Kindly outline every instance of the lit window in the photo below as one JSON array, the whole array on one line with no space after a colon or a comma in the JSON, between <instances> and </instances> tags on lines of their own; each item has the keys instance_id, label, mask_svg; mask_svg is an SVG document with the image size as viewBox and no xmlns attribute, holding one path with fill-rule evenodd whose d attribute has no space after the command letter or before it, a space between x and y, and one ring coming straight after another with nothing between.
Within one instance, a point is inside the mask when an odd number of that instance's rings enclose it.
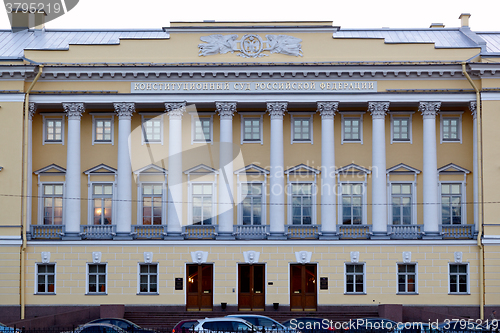
<instances>
[{"instance_id":1,"label":"lit window","mask_svg":"<svg viewBox=\"0 0 500 333\"><path fill-rule=\"evenodd\" d=\"M345 266L346 270L345 275L345 289L346 293L364 293L364 264L346 264Z\"/></svg>"},{"instance_id":2,"label":"lit window","mask_svg":"<svg viewBox=\"0 0 500 333\"><path fill-rule=\"evenodd\" d=\"M63 218L63 184L43 184L43 210L44 214L43 225L61 225Z\"/></svg>"},{"instance_id":3,"label":"lit window","mask_svg":"<svg viewBox=\"0 0 500 333\"><path fill-rule=\"evenodd\" d=\"M144 118L143 121L143 130L144 142L149 143L161 143L162 141L162 117L157 117L155 118Z\"/></svg>"},{"instance_id":4,"label":"lit window","mask_svg":"<svg viewBox=\"0 0 500 333\"><path fill-rule=\"evenodd\" d=\"M393 141L410 141L410 128L411 124L410 119L409 117L395 117L391 120L393 121L393 128L392 126L393 134L393 138L392 136Z\"/></svg>"},{"instance_id":5,"label":"lit window","mask_svg":"<svg viewBox=\"0 0 500 333\"><path fill-rule=\"evenodd\" d=\"M37 264L37 293L55 293L55 264Z\"/></svg>"},{"instance_id":6,"label":"lit window","mask_svg":"<svg viewBox=\"0 0 500 333\"><path fill-rule=\"evenodd\" d=\"M212 119L210 118L198 118L200 119L195 119L194 126L194 136L193 141L198 142L211 142L212 134Z\"/></svg>"},{"instance_id":7,"label":"lit window","mask_svg":"<svg viewBox=\"0 0 500 333\"><path fill-rule=\"evenodd\" d=\"M292 224L297 225L302 225L300 224L308 225L312 224L312 184L291 184L292 192Z\"/></svg>"},{"instance_id":8,"label":"lit window","mask_svg":"<svg viewBox=\"0 0 500 333\"><path fill-rule=\"evenodd\" d=\"M391 184L392 208L392 224L397 225L408 224L412 224L412 197L411 184Z\"/></svg>"},{"instance_id":9,"label":"lit window","mask_svg":"<svg viewBox=\"0 0 500 333\"><path fill-rule=\"evenodd\" d=\"M93 184L93 207L94 225L107 225L112 224L112 194L113 184Z\"/></svg>"},{"instance_id":10,"label":"lit window","mask_svg":"<svg viewBox=\"0 0 500 333\"><path fill-rule=\"evenodd\" d=\"M416 264L398 264L398 293L416 293Z\"/></svg>"},{"instance_id":11,"label":"lit window","mask_svg":"<svg viewBox=\"0 0 500 333\"><path fill-rule=\"evenodd\" d=\"M212 184L193 184L192 212L193 220L193 225L212 225L213 195L213 191Z\"/></svg>"},{"instance_id":12,"label":"lit window","mask_svg":"<svg viewBox=\"0 0 500 333\"><path fill-rule=\"evenodd\" d=\"M140 264L139 281L139 293L158 293L158 269L157 264Z\"/></svg>"},{"instance_id":13,"label":"lit window","mask_svg":"<svg viewBox=\"0 0 500 333\"><path fill-rule=\"evenodd\" d=\"M461 184L441 184L441 192L442 214L442 224L462 224L462 201Z\"/></svg>"},{"instance_id":14,"label":"lit window","mask_svg":"<svg viewBox=\"0 0 500 333\"><path fill-rule=\"evenodd\" d=\"M259 142L262 140L261 135L261 119L259 118L243 118L243 142Z\"/></svg>"},{"instance_id":15,"label":"lit window","mask_svg":"<svg viewBox=\"0 0 500 333\"><path fill-rule=\"evenodd\" d=\"M142 187L142 211L143 225L162 225L162 184L143 184Z\"/></svg>"},{"instance_id":16,"label":"lit window","mask_svg":"<svg viewBox=\"0 0 500 333\"><path fill-rule=\"evenodd\" d=\"M362 184L342 184L342 224L347 225L362 224L363 216L362 216L363 186Z\"/></svg>"},{"instance_id":17,"label":"lit window","mask_svg":"<svg viewBox=\"0 0 500 333\"><path fill-rule=\"evenodd\" d=\"M248 183L246 184L242 184L241 187L243 199L241 204L242 210L242 219L243 225L261 225L262 221L262 184L254 184Z\"/></svg>"},{"instance_id":18,"label":"lit window","mask_svg":"<svg viewBox=\"0 0 500 333\"><path fill-rule=\"evenodd\" d=\"M449 287L450 293L468 293L468 264L449 264Z\"/></svg>"},{"instance_id":19,"label":"lit window","mask_svg":"<svg viewBox=\"0 0 500 333\"><path fill-rule=\"evenodd\" d=\"M45 121L45 133L44 142L47 143L62 143L63 141L63 120L59 118L59 119L46 118Z\"/></svg>"},{"instance_id":20,"label":"lit window","mask_svg":"<svg viewBox=\"0 0 500 333\"><path fill-rule=\"evenodd\" d=\"M311 132L312 128L311 123L311 118L292 118L292 126L293 136L292 141L295 142L310 142L312 137L312 133Z\"/></svg>"},{"instance_id":21,"label":"lit window","mask_svg":"<svg viewBox=\"0 0 500 333\"><path fill-rule=\"evenodd\" d=\"M362 123L361 121L361 117L343 117L343 141L346 142L360 142L362 141L361 130Z\"/></svg>"},{"instance_id":22,"label":"lit window","mask_svg":"<svg viewBox=\"0 0 500 333\"><path fill-rule=\"evenodd\" d=\"M441 120L442 124L442 141L460 141L460 118L443 117Z\"/></svg>"},{"instance_id":23,"label":"lit window","mask_svg":"<svg viewBox=\"0 0 500 333\"><path fill-rule=\"evenodd\" d=\"M88 293L106 293L106 264L88 264Z\"/></svg>"},{"instance_id":24,"label":"lit window","mask_svg":"<svg viewBox=\"0 0 500 333\"><path fill-rule=\"evenodd\" d=\"M94 120L94 142L97 143L111 143L112 141L112 130L113 126L112 121L111 119L105 119L97 118L95 119Z\"/></svg>"}]
</instances>

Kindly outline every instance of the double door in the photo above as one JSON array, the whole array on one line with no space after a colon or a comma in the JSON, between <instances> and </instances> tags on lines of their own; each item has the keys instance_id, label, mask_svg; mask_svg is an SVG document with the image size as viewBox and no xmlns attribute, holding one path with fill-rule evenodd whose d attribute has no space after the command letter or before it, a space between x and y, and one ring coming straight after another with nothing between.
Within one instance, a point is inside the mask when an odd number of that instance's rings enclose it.
<instances>
[{"instance_id":1,"label":"double door","mask_svg":"<svg viewBox=\"0 0 500 333\"><path fill-rule=\"evenodd\" d=\"M186 293L186 309L189 311L213 311L213 264L189 264L187 267L187 276L186 280L187 284Z\"/></svg>"},{"instance_id":2,"label":"double door","mask_svg":"<svg viewBox=\"0 0 500 333\"><path fill-rule=\"evenodd\" d=\"M316 311L317 307L317 268L316 264L294 264L290 266L290 276L291 280L290 287L290 309L293 311Z\"/></svg>"},{"instance_id":3,"label":"double door","mask_svg":"<svg viewBox=\"0 0 500 333\"><path fill-rule=\"evenodd\" d=\"M240 264L238 267L239 278L238 295L238 309L241 311L264 311L265 307L265 266L262 264Z\"/></svg>"}]
</instances>

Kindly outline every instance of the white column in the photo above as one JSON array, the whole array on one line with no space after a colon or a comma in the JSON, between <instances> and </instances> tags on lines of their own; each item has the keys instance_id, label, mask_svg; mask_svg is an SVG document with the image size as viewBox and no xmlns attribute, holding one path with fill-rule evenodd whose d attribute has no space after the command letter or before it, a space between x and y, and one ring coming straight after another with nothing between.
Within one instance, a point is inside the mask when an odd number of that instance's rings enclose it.
<instances>
[{"instance_id":1,"label":"white column","mask_svg":"<svg viewBox=\"0 0 500 333\"><path fill-rule=\"evenodd\" d=\"M27 181L27 218L28 228L32 223L32 180L33 176L32 165L32 149L33 145L32 140L32 118L36 112L37 106L35 103L29 103L29 111L28 118L29 116L28 131L28 161L27 172L28 176Z\"/></svg>"},{"instance_id":2,"label":"white column","mask_svg":"<svg viewBox=\"0 0 500 333\"><path fill-rule=\"evenodd\" d=\"M114 103L114 107L119 119L118 134L118 147L117 170L117 185L116 189L117 193L116 197L117 213L116 220L117 239L131 239L132 209L132 174L131 159L129 145L131 130L131 119L132 115L135 111L135 103Z\"/></svg>"},{"instance_id":3,"label":"white column","mask_svg":"<svg viewBox=\"0 0 500 333\"><path fill-rule=\"evenodd\" d=\"M440 108L441 102L420 102L419 107L423 117L423 206L424 230L426 238L435 238L439 237L439 212L438 183L437 163L436 140L436 115Z\"/></svg>"},{"instance_id":4,"label":"white column","mask_svg":"<svg viewBox=\"0 0 500 333\"><path fill-rule=\"evenodd\" d=\"M477 102L473 101L470 104L470 109L472 113L473 119L473 190L474 212L474 221L475 231L477 234L479 227L479 212L478 207L479 203L478 181L479 171L478 160L479 160L477 143L478 145L477 130Z\"/></svg>"},{"instance_id":5,"label":"white column","mask_svg":"<svg viewBox=\"0 0 500 333\"><path fill-rule=\"evenodd\" d=\"M335 186L336 182L335 173L335 155L334 132L334 117L338 109L339 102L317 102L317 108L321 117L321 193L321 225L322 239L338 239L336 227L336 193Z\"/></svg>"},{"instance_id":6,"label":"white column","mask_svg":"<svg viewBox=\"0 0 500 333\"><path fill-rule=\"evenodd\" d=\"M84 110L84 103L62 103L63 107L68 117L68 127L67 131L68 135L67 146L66 181L63 197L64 197L63 206L64 212L65 234L66 239L78 238L80 232L81 212L81 169L80 139L81 117Z\"/></svg>"},{"instance_id":7,"label":"white column","mask_svg":"<svg viewBox=\"0 0 500 333\"><path fill-rule=\"evenodd\" d=\"M372 192L372 226L373 238L387 238L387 189L386 166L385 117L389 107L389 102L369 102L369 110L372 116Z\"/></svg>"},{"instance_id":8,"label":"white column","mask_svg":"<svg viewBox=\"0 0 500 333\"><path fill-rule=\"evenodd\" d=\"M270 166L270 205L269 209L270 213L270 239L281 239L285 238L284 231L285 216L284 215L285 209L284 165L283 138L283 117L287 109L287 102L271 102L267 104L267 110L271 118Z\"/></svg>"},{"instance_id":9,"label":"white column","mask_svg":"<svg viewBox=\"0 0 500 333\"><path fill-rule=\"evenodd\" d=\"M234 114L236 110L236 103L232 102L216 102L216 110L220 117L220 138L219 161L219 171L220 175L219 182L219 201L218 210L219 228L218 230L219 234L218 239L229 239L234 238L233 233L234 208L233 183L233 139L232 122Z\"/></svg>"},{"instance_id":10,"label":"white column","mask_svg":"<svg viewBox=\"0 0 500 333\"><path fill-rule=\"evenodd\" d=\"M169 116L169 140L168 163L168 186L167 225L167 237L173 239L181 238L183 216L182 212L183 208L183 182L182 159L182 117L186 110L186 102L178 103L165 103L165 108Z\"/></svg>"}]
</instances>

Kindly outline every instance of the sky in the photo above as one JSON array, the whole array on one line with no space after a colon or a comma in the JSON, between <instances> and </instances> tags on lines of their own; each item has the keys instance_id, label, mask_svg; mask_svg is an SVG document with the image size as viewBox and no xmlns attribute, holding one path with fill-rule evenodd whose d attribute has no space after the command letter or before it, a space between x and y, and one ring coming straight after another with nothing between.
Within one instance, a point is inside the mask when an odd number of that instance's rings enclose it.
<instances>
[{"instance_id":1,"label":"sky","mask_svg":"<svg viewBox=\"0 0 500 333\"><path fill-rule=\"evenodd\" d=\"M447 27L460 27L460 13L471 13L470 26L473 31L500 31L500 21L498 17L500 0L420 0L416 1L392 0L306 0L299 1L267 0L236 1L232 0L79 0L78 5L66 14L46 24L47 29L114 29L132 29L169 27L169 22L182 21L201 21L205 20L232 21L333 21L333 25L345 28L428 28L431 23L443 23ZM11 29L5 9L0 15L0 29Z\"/></svg>"}]
</instances>

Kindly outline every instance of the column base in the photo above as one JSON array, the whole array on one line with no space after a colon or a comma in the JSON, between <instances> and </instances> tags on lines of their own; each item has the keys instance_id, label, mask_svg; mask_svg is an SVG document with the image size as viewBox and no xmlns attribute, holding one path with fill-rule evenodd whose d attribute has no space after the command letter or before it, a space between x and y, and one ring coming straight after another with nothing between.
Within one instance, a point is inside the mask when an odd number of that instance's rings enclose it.
<instances>
[{"instance_id":1,"label":"column base","mask_svg":"<svg viewBox=\"0 0 500 333\"><path fill-rule=\"evenodd\" d=\"M438 232L425 232L424 230L424 233L422 237L422 239L442 239L442 235Z\"/></svg>"},{"instance_id":2,"label":"column base","mask_svg":"<svg viewBox=\"0 0 500 333\"><path fill-rule=\"evenodd\" d=\"M287 236L283 233L285 232L271 232L269 236L266 238L269 240L286 240L287 238Z\"/></svg>"},{"instance_id":3,"label":"column base","mask_svg":"<svg viewBox=\"0 0 500 333\"><path fill-rule=\"evenodd\" d=\"M166 240L183 240L185 239L181 232L167 232L163 239Z\"/></svg>"},{"instance_id":4,"label":"column base","mask_svg":"<svg viewBox=\"0 0 500 333\"><path fill-rule=\"evenodd\" d=\"M390 239L390 235L387 234L387 232L373 232L373 233L370 238L371 239L375 239L379 240L384 239Z\"/></svg>"},{"instance_id":5,"label":"column base","mask_svg":"<svg viewBox=\"0 0 500 333\"><path fill-rule=\"evenodd\" d=\"M338 240L339 238L339 234L338 236L337 232L322 232L322 233L319 237L320 240Z\"/></svg>"},{"instance_id":6,"label":"column base","mask_svg":"<svg viewBox=\"0 0 500 333\"><path fill-rule=\"evenodd\" d=\"M220 232L220 230L217 236L216 235L216 240L235 240L235 236L231 233L233 232Z\"/></svg>"},{"instance_id":7,"label":"column base","mask_svg":"<svg viewBox=\"0 0 500 333\"><path fill-rule=\"evenodd\" d=\"M76 232L67 232L67 230L61 238L62 240L66 240L70 241L75 240L82 240L80 233Z\"/></svg>"},{"instance_id":8,"label":"column base","mask_svg":"<svg viewBox=\"0 0 500 333\"><path fill-rule=\"evenodd\" d=\"M117 232L115 236L113 236L113 240L133 240L133 237L130 232Z\"/></svg>"}]
</instances>

